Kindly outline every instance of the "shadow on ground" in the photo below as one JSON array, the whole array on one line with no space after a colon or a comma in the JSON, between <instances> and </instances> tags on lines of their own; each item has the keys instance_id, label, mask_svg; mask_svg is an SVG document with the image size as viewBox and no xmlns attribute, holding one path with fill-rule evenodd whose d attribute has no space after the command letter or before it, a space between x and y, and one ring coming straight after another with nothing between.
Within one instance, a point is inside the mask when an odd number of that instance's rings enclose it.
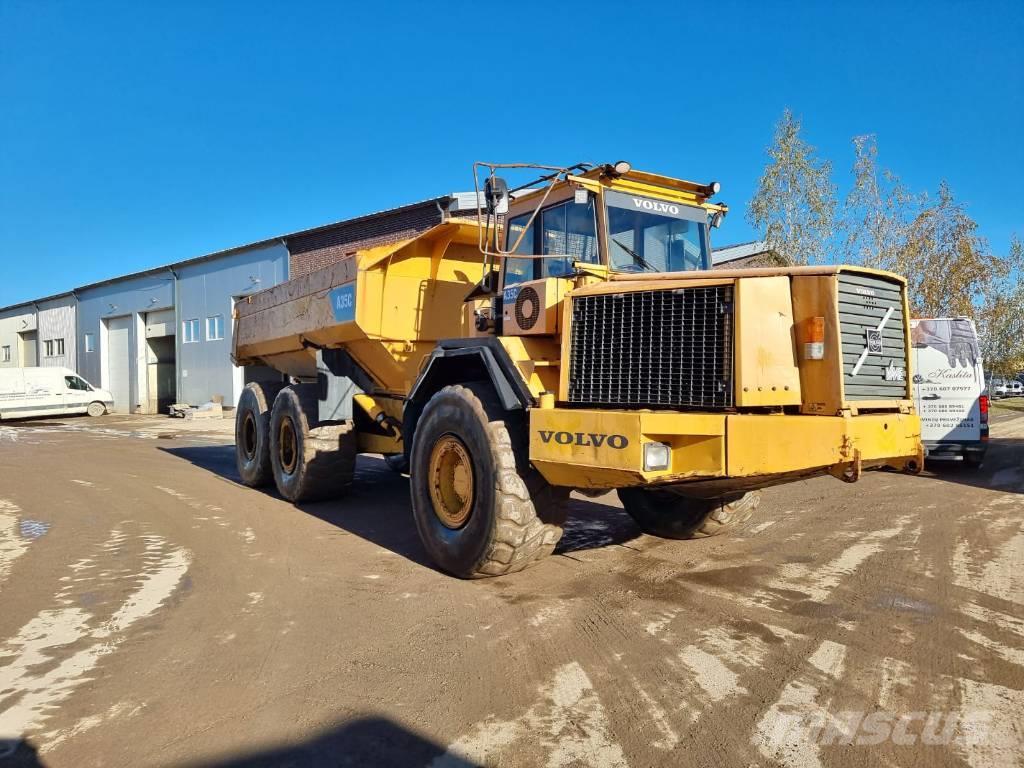
<instances>
[{"instance_id":1,"label":"shadow on ground","mask_svg":"<svg viewBox=\"0 0 1024 768\"><path fill-rule=\"evenodd\" d=\"M220 760L189 762L181 765L191 768L279 768L284 765L293 768L338 768L345 766L426 766L446 752L444 748L425 737L385 717L370 716L358 719L322 733L304 742L245 753ZM446 768L470 768L479 764L448 755L438 763Z\"/></svg>"},{"instance_id":2,"label":"shadow on ground","mask_svg":"<svg viewBox=\"0 0 1024 768\"><path fill-rule=\"evenodd\" d=\"M0 768L45 768L45 763L40 759L36 748L29 740L0 738Z\"/></svg>"},{"instance_id":3,"label":"shadow on ground","mask_svg":"<svg viewBox=\"0 0 1024 768\"><path fill-rule=\"evenodd\" d=\"M385 717L368 715L318 734L305 741L249 751L213 759L190 761L177 764L183 768L325 768L340 768L344 766L427 766L443 755L443 759L437 761L438 768L475 768L478 764L453 755L445 755L445 748L429 739ZM36 748L28 741L0 740L0 767L5 768L45 768L45 763L39 758Z\"/></svg>"},{"instance_id":4,"label":"shadow on ground","mask_svg":"<svg viewBox=\"0 0 1024 768\"><path fill-rule=\"evenodd\" d=\"M1024 494L1024 440L1016 438L992 438L981 468L973 468L960 461L936 460L926 460L925 470L917 479L922 480L937 480L1010 493Z\"/></svg>"},{"instance_id":5,"label":"shadow on ground","mask_svg":"<svg viewBox=\"0 0 1024 768\"><path fill-rule=\"evenodd\" d=\"M408 478L396 472L380 457L360 454L357 461L356 479L351 492L341 499L297 505L303 512L365 539L421 565L433 568L416 532L409 504ZM628 542L641 534L634 521L615 502L614 494L595 500L573 496L564 533L555 553L569 555L574 552ZM241 485L236 466L234 446L192 446L170 447L159 446L159 450L185 460L226 480ZM264 492L280 499L275 490L268 488Z\"/></svg>"}]
</instances>

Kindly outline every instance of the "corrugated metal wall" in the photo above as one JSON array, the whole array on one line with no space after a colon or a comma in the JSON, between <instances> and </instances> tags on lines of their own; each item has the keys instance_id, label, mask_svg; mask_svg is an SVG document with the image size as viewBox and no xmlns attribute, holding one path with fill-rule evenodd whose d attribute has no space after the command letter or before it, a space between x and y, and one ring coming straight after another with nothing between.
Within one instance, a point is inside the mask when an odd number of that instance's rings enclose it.
<instances>
[{"instance_id":1,"label":"corrugated metal wall","mask_svg":"<svg viewBox=\"0 0 1024 768\"><path fill-rule=\"evenodd\" d=\"M92 384L106 388L110 373L110 362L107 358L107 320L119 317L129 317L129 396L128 409L132 412L148 408L146 362L147 358L144 320L147 313L174 308L174 279L170 271L126 279L82 289L79 293L77 340L79 373ZM91 337L91 351L87 351L87 335Z\"/></svg>"},{"instance_id":2,"label":"corrugated metal wall","mask_svg":"<svg viewBox=\"0 0 1024 768\"><path fill-rule=\"evenodd\" d=\"M233 299L269 288L288 278L288 251L283 244L274 244L180 267L178 271L178 311L179 327L177 355L179 401L196 405L208 402L214 395L221 395L226 406L234 405L239 395L239 378L230 360L232 333ZM182 323L198 319L199 333L196 341L185 341L181 333ZM221 318L222 338L212 338L216 322L213 318Z\"/></svg>"},{"instance_id":3,"label":"corrugated metal wall","mask_svg":"<svg viewBox=\"0 0 1024 768\"><path fill-rule=\"evenodd\" d=\"M21 305L0 312L0 352L2 352L4 347L9 347L10 361L5 361L2 354L0 354L0 367L17 367L21 365L23 334L36 330L36 317L34 307L30 305Z\"/></svg>"},{"instance_id":4,"label":"corrugated metal wall","mask_svg":"<svg viewBox=\"0 0 1024 768\"><path fill-rule=\"evenodd\" d=\"M76 318L75 299L71 294L46 301L38 303L38 338L40 351L39 365L51 367L66 367L77 371L76 336ZM47 341L51 341L54 352L52 356L46 356ZM63 354L55 354L59 351L58 340L63 341Z\"/></svg>"}]
</instances>

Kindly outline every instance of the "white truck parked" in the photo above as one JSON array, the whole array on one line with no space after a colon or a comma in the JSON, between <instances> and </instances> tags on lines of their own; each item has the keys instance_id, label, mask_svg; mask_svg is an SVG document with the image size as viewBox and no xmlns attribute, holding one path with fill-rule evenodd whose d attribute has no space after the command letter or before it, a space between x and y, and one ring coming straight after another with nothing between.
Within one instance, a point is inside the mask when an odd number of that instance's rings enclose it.
<instances>
[{"instance_id":1,"label":"white truck parked","mask_svg":"<svg viewBox=\"0 0 1024 768\"><path fill-rule=\"evenodd\" d=\"M985 392L985 380L975 325L969 317L911 319L911 343L914 359L914 397L921 420L921 437L928 459L961 459L968 465L980 467L987 449L989 436L988 411L988 396Z\"/></svg>"},{"instance_id":2,"label":"white truck parked","mask_svg":"<svg viewBox=\"0 0 1024 768\"><path fill-rule=\"evenodd\" d=\"M113 407L113 398L110 392L94 387L71 369L59 367L0 368L0 420L45 416L62 416L72 414L87 414L91 416L101 416Z\"/></svg>"}]
</instances>

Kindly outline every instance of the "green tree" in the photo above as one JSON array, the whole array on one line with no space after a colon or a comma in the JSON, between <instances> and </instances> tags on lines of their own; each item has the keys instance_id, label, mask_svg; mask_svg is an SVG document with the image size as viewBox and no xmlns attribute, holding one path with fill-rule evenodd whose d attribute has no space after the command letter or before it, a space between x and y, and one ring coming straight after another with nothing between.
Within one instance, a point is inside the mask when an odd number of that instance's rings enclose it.
<instances>
[{"instance_id":1,"label":"green tree","mask_svg":"<svg viewBox=\"0 0 1024 768\"><path fill-rule=\"evenodd\" d=\"M767 151L769 160L762 174L757 191L748 208L747 220L764 234L764 238L772 249L790 264L823 263L829 261L828 246L832 238L836 211L836 190L831 178L832 168L831 162L817 158L816 149L801 137L801 122L787 108L776 126L772 144Z\"/></svg>"},{"instance_id":2,"label":"green tree","mask_svg":"<svg viewBox=\"0 0 1024 768\"><path fill-rule=\"evenodd\" d=\"M984 305L994 280L1006 276L1005 262L989 252L987 241L979 235L977 223L967 213L964 205L957 201L946 182L941 182L936 199L927 201L907 229L905 239L896 249L890 268L907 278L912 315L919 317L974 316L976 310Z\"/></svg>"},{"instance_id":3,"label":"green tree","mask_svg":"<svg viewBox=\"0 0 1024 768\"><path fill-rule=\"evenodd\" d=\"M993 283L986 291L985 302L979 314L978 322L982 353L987 371L1000 376L1013 376L1024 371L1024 280L1024 245L1018 237L1013 236L1008 256L1002 260L998 272L993 278Z\"/></svg>"},{"instance_id":4,"label":"green tree","mask_svg":"<svg viewBox=\"0 0 1024 768\"><path fill-rule=\"evenodd\" d=\"M874 134L853 137L855 159L852 170L853 183L844 203L841 219L838 226L843 238L842 248L843 262L900 272L900 253L908 240L911 226L925 203L926 196L912 194L892 171L879 168L877 144Z\"/></svg>"}]
</instances>

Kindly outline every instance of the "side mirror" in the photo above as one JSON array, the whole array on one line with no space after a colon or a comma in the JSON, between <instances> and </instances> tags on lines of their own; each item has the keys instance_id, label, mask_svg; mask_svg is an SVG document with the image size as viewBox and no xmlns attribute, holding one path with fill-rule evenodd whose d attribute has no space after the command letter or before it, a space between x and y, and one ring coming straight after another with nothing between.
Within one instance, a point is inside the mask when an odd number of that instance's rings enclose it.
<instances>
[{"instance_id":1,"label":"side mirror","mask_svg":"<svg viewBox=\"0 0 1024 768\"><path fill-rule=\"evenodd\" d=\"M484 194L486 206L488 214L497 215L502 215L507 214L509 205L509 195L507 182L503 178L492 175L486 179L484 187Z\"/></svg>"},{"instance_id":2,"label":"side mirror","mask_svg":"<svg viewBox=\"0 0 1024 768\"><path fill-rule=\"evenodd\" d=\"M710 224L714 228L719 228L722 224L726 215L721 211L717 211L712 215Z\"/></svg>"}]
</instances>

